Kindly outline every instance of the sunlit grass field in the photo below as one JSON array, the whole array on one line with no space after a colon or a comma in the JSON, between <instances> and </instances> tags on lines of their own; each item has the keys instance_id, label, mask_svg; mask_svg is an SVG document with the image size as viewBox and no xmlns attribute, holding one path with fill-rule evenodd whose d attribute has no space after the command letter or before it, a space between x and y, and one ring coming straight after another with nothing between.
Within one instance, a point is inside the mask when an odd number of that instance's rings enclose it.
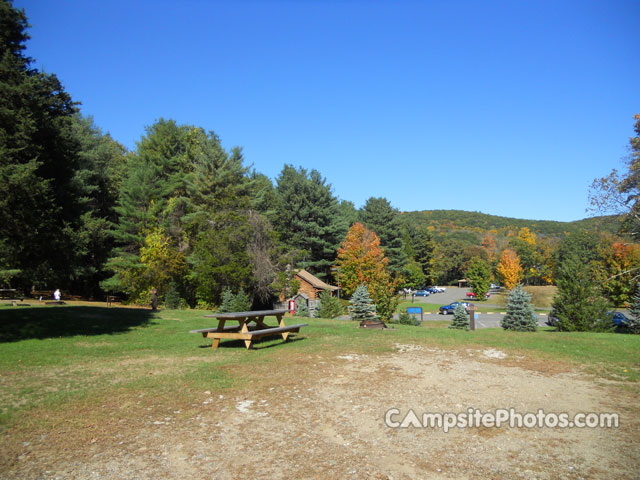
<instances>
[{"instance_id":1,"label":"sunlit grass field","mask_svg":"<svg viewBox=\"0 0 640 480\"><path fill-rule=\"evenodd\" d=\"M445 349L498 349L513 355L535 359L540 364L561 362L569 368L581 368L597 377L623 381L629 388L636 388L640 373L640 336L611 333L569 333L543 329L533 333L506 332L501 329L484 329L470 332L447 329L448 322L427 322L419 327L395 325L385 331L360 329L357 323L347 320L304 319L310 324L284 344L279 336L256 343L254 350L247 351L241 341L222 341L219 350L210 349L211 341L188 331L215 326L213 321L203 317L208 312L195 310L166 310L153 313L146 309L85 306L1 307L0 312L0 428L4 429L18 422L27 424L37 420L29 415L33 410L45 408L52 415L71 404L97 404L115 396L133 396L145 392L156 397L188 398L193 392L205 389L240 389L252 380L251 367L270 363L295 366L296 358L312 355L330 358L345 352L375 355L393 352L396 344L410 343ZM300 320L288 319L289 324Z\"/></svg>"}]
</instances>

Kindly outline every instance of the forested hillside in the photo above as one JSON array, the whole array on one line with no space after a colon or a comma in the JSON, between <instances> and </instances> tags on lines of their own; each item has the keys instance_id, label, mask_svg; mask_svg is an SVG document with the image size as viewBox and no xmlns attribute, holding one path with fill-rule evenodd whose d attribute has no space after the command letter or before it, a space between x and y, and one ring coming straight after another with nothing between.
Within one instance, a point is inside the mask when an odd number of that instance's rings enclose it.
<instances>
[{"instance_id":1,"label":"forested hillside","mask_svg":"<svg viewBox=\"0 0 640 480\"><path fill-rule=\"evenodd\" d=\"M592 217L572 222L563 222L544 220L529 220L504 217L475 212L471 212L456 210L427 210L423 211L402 212L400 218L404 224L428 228L433 234L436 240L445 236L457 233L458 237L474 238L480 241L488 231L498 236L506 237L525 227L537 235L559 239L570 233L574 233L583 230L616 234L620 228L620 216L606 216Z\"/></svg>"}]
</instances>

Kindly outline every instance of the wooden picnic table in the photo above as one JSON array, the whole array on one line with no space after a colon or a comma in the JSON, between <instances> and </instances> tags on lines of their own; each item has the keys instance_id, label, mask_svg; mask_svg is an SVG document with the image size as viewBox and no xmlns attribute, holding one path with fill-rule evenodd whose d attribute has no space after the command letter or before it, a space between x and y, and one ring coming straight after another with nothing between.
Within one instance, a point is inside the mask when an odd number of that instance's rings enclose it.
<instances>
[{"instance_id":1,"label":"wooden picnic table","mask_svg":"<svg viewBox=\"0 0 640 480\"><path fill-rule=\"evenodd\" d=\"M192 333L201 333L204 338L213 338L212 349L218 348L221 339L240 339L244 340L246 348L250 350L254 339L266 336L281 334L284 341L286 342L291 332L299 332L300 328L309 325L307 324L285 325L284 316L287 310L282 309L278 310L270 310L239 312L222 313L207 315L204 317L211 318L216 318L219 326L210 328L189 331ZM274 316L278 319L278 326L270 326L265 323L265 317ZM237 321L238 325L224 326L228 320Z\"/></svg>"}]
</instances>

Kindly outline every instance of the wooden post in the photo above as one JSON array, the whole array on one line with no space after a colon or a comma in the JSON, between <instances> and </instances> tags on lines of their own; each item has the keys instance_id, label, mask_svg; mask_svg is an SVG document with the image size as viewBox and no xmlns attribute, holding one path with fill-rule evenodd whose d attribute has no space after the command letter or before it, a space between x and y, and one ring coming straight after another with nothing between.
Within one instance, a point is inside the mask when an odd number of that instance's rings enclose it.
<instances>
[{"instance_id":1,"label":"wooden post","mask_svg":"<svg viewBox=\"0 0 640 480\"><path fill-rule=\"evenodd\" d=\"M469 307L470 325L469 327L471 331L475 331L475 308L476 308L474 304L470 304Z\"/></svg>"}]
</instances>

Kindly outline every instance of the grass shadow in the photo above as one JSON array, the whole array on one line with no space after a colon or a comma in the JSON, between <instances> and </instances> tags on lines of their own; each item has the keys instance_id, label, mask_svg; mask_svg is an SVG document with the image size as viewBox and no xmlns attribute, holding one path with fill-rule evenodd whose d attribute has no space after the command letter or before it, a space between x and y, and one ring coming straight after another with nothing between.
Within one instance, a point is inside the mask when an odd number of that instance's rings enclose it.
<instances>
[{"instance_id":1,"label":"grass shadow","mask_svg":"<svg viewBox=\"0 0 640 480\"><path fill-rule=\"evenodd\" d=\"M262 338L253 341L252 348L254 350L261 350L297 342L305 339L305 337L295 337L291 334L286 341L282 341L280 334L275 334L275 335ZM227 339L220 342L218 349L229 348L236 348L247 349L243 340L231 340ZM211 344L207 344L203 345L200 345L199 348L207 348L211 349Z\"/></svg>"},{"instance_id":2,"label":"grass shadow","mask_svg":"<svg viewBox=\"0 0 640 480\"><path fill-rule=\"evenodd\" d=\"M56 306L56 307L0 309L0 343L14 342L29 339L40 339L66 337L81 335L85 336L123 333L140 326L148 326L153 315L153 311L144 309L73 306Z\"/></svg>"}]
</instances>

